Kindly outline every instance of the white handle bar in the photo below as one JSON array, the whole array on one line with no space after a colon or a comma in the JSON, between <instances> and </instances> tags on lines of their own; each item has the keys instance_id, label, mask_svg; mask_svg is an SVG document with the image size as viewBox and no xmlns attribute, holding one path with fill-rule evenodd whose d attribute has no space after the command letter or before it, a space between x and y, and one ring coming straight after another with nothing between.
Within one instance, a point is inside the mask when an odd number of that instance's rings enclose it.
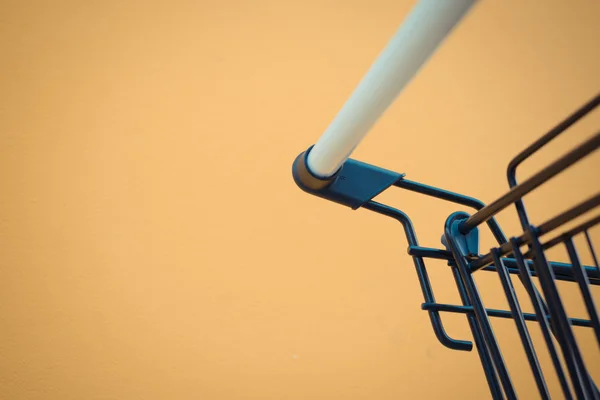
<instances>
[{"instance_id":1,"label":"white handle bar","mask_svg":"<svg viewBox=\"0 0 600 400\"><path fill-rule=\"evenodd\" d=\"M438 47L469 10L476 0L420 0L404 21L394 36L379 56L327 129L308 154L307 167L318 178L328 178L335 174L375 123Z\"/></svg>"}]
</instances>

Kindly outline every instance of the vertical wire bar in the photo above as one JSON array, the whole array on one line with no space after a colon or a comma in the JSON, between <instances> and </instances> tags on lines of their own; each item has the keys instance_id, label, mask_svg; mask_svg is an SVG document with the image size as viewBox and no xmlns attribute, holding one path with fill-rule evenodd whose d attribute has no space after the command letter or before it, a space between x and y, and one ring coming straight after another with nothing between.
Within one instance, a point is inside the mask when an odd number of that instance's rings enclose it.
<instances>
[{"instance_id":1,"label":"vertical wire bar","mask_svg":"<svg viewBox=\"0 0 600 400\"><path fill-rule=\"evenodd\" d=\"M483 338L483 334L474 315L471 312L467 317L474 339L486 378L487 378L489 388L494 400L503 400L503 393L498 380L498 376L490 355L488 347L486 346ZM464 306L472 306L469 299L456 266L452 266L451 268L453 276L455 280L460 297Z\"/></svg>"},{"instance_id":2,"label":"vertical wire bar","mask_svg":"<svg viewBox=\"0 0 600 400\"><path fill-rule=\"evenodd\" d=\"M516 400L517 398L514 388L496 339L485 308L482 303L480 295L471 274L466 261L457 242L457 238L452 233L452 228L453 224L460 224L460 215L458 213L448 219L446 223L446 240L455 258L462 280L465 285L466 291L473 306L477 321L481 328L486 342L489 349L505 393L507 398L511 400Z\"/></svg>"},{"instance_id":3,"label":"vertical wire bar","mask_svg":"<svg viewBox=\"0 0 600 400\"><path fill-rule=\"evenodd\" d=\"M588 230L585 230L584 233L586 240L596 268L600 273L600 268L597 256L594 249Z\"/></svg>"},{"instance_id":4,"label":"vertical wire bar","mask_svg":"<svg viewBox=\"0 0 600 400\"><path fill-rule=\"evenodd\" d=\"M526 265L521 251L516 238L510 239L513 250L513 254L520 272L521 281L529 295L539 322L542 332L544 338L561 387L566 400L573 400L572 394L567 381L564 370L562 366L552 337L550 325L547 317L548 313L543 309L541 296L533 284L531 273L530 269Z\"/></svg>"},{"instance_id":5,"label":"vertical wire bar","mask_svg":"<svg viewBox=\"0 0 600 400\"><path fill-rule=\"evenodd\" d=\"M600 344L600 320L594 302L591 291L590 292L589 280L582 266L572 237L566 240L565 243L566 248L573 266L573 273L579 285L584 301L587 310L595 332L598 343Z\"/></svg>"},{"instance_id":6,"label":"vertical wire bar","mask_svg":"<svg viewBox=\"0 0 600 400\"><path fill-rule=\"evenodd\" d=\"M460 266L460 271L475 312L477 321L481 328L487 345L491 354L492 359L499 376L505 393L508 399L515 400L517 399L512 382L492 328L486 311L472 277L468 272L462 260L457 264L463 264L464 268Z\"/></svg>"},{"instance_id":7,"label":"vertical wire bar","mask_svg":"<svg viewBox=\"0 0 600 400\"><path fill-rule=\"evenodd\" d=\"M591 380L588 374L572 331L570 322L568 318L556 286L555 278L552 270L549 266L542 247L536 234L532 228L529 229L532 240L532 248L534 255L534 264L545 296L548 302L553 324L555 327L555 333L560 346L571 377L572 384L577 394L577 398L584 399L592 398L591 396L595 393Z\"/></svg>"},{"instance_id":8,"label":"vertical wire bar","mask_svg":"<svg viewBox=\"0 0 600 400\"><path fill-rule=\"evenodd\" d=\"M514 320L529 362L537 386L542 399L550 399L547 386L530 336L525 322L523 314L510 277L504 264L500 257L498 249L492 249L491 251L494 259L494 263L506 295L511 311Z\"/></svg>"}]
</instances>

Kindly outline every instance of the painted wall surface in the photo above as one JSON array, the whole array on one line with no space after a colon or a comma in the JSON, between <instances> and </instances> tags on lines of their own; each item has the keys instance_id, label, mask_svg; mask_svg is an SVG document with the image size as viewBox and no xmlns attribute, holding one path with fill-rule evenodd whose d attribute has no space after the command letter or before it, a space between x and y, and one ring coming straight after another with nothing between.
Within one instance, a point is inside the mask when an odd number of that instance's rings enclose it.
<instances>
[{"instance_id":1,"label":"painted wall surface","mask_svg":"<svg viewBox=\"0 0 600 400\"><path fill-rule=\"evenodd\" d=\"M304 194L292 183L291 161L319 137L413 5L414 1L138 0L76 1L2 0L0 12L0 398L13 400L246 399L482 399L490 397L476 353L451 352L436 341L427 314L419 309L423 299L400 225L367 211L353 211ZM592 0L486 1L477 5L386 114L355 153L354 158L408 174L408 178L491 201L506 191L505 167L513 155L597 93L600 87L600 56L598 52L600 2ZM527 199L534 224L596 192L600 159L596 154ZM438 248L446 216L461 208L394 189L379 199L404 210L413 220L422 245ZM533 399L533 382L512 321L494 319L494 326L518 391ZM600 125L599 111L518 172L523 179L596 131ZM437 299L451 304L459 300L446 264L432 262L429 268ZM484 272L476 277L485 302L491 308L506 307L497 276ZM590 331L576 330L593 375L600 380L600 354ZM560 287L571 314L586 317L579 294L569 285ZM445 316L448 333L455 337L471 339L464 316ZM512 208L498 217L508 235L520 234ZM485 231L482 252L494 245ZM530 325L535 340L542 338L538 327ZM582 246L582 258L589 263L590 256ZM551 391L559 393L551 374Z\"/></svg>"}]
</instances>

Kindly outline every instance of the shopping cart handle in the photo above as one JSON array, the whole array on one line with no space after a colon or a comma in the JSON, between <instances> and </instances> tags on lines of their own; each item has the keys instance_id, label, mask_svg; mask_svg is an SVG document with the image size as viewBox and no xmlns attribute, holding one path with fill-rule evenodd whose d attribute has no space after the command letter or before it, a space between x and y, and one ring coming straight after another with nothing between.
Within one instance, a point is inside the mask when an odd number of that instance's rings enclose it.
<instances>
[{"instance_id":1,"label":"shopping cart handle","mask_svg":"<svg viewBox=\"0 0 600 400\"><path fill-rule=\"evenodd\" d=\"M351 208L354 210L359 208L366 203L404 177L404 174L397 173L355 160L349 158L331 178L317 178L307 167L307 159L312 147L298 156L293 163L292 172L295 183L305 192Z\"/></svg>"},{"instance_id":2,"label":"shopping cart handle","mask_svg":"<svg viewBox=\"0 0 600 400\"><path fill-rule=\"evenodd\" d=\"M419 0L405 17L401 25L378 56L316 143L307 163L314 176L331 177L347 159L389 107L459 24L477 0Z\"/></svg>"}]
</instances>

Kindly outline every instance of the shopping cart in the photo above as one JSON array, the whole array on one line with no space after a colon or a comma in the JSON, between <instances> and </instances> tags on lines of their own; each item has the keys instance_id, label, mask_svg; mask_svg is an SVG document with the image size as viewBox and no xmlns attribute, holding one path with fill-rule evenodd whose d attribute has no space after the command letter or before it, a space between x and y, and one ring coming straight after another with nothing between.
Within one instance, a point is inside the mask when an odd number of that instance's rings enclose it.
<instances>
[{"instance_id":1,"label":"shopping cart","mask_svg":"<svg viewBox=\"0 0 600 400\"><path fill-rule=\"evenodd\" d=\"M600 321L591 290L591 285L600 285L600 270L589 230L600 222L600 215L596 214L600 205L600 192L538 225L533 225L528 217L523 197L592 153L600 147L600 132L581 143L523 182L517 183L516 174L518 166L600 105L599 94L511 160L507 171L509 190L497 200L487 205L476 199L409 180L404 175L348 158L349 151L353 150L369 128L370 124L348 123L353 117L360 122L370 118L373 122L383 111L381 88L372 89L379 82L392 82L402 80L385 100L389 104L422 63L467 11L473 1L441 2L422 0L406 20L396 36L374 65L323 137L321 152L311 163L312 147L299 155L293 163L293 176L297 185L306 192L354 209L363 208L394 219L402 224L408 243L408 254L413 258L424 299L422 309L428 313L435 335L441 344L453 350L472 351L473 342L453 339L445 332L440 313L465 314L493 399L517 399L517 394L490 320L496 318L512 319L515 324L539 394L544 399L550 398L547 381L539 360L540 350L548 352L565 399L600 399L600 392L589 372L573 329L577 327L591 329L600 346ZM373 200L377 196L392 186L472 208L475 213L457 212L447 217L442 238L442 248L427 248L419 245L413 224L405 212ZM432 259L445 260L451 269L462 304L443 304L435 301L425 261ZM507 310L486 308L473 276L485 271L497 274L509 306ZM589 319L573 318L568 315L557 286L558 281L572 282L581 294ZM522 231L519 235L507 239L495 218L496 214L510 207L516 208ZM399 65L394 65L394 52L404 52L401 57L415 56L414 43L425 37L429 47L422 51L423 57L408 70L398 72ZM480 253L480 229L485 223L498 244L488 252ZM584 237L593 259L594 266L583 265L574 239L580 235ZM524 312L515 290L516 279L522 285L534 309L533 313ZM548 259L548 250L564 245L571 263L554 262ZM541 329L544 346L535 346L525 321L537 321ZM431 32L445 22L447 27L434 34L436 40L431 40ZM600 364L600 351L591 359ZM422 37L414 29L418 21ZM348 126L361 127L352 133ZM600 172L594 183L600 186ZM411 31L411 38L402 35L407 31ZM585 221L571 226L575 219Z\"/></svg>"}]
</instances>

